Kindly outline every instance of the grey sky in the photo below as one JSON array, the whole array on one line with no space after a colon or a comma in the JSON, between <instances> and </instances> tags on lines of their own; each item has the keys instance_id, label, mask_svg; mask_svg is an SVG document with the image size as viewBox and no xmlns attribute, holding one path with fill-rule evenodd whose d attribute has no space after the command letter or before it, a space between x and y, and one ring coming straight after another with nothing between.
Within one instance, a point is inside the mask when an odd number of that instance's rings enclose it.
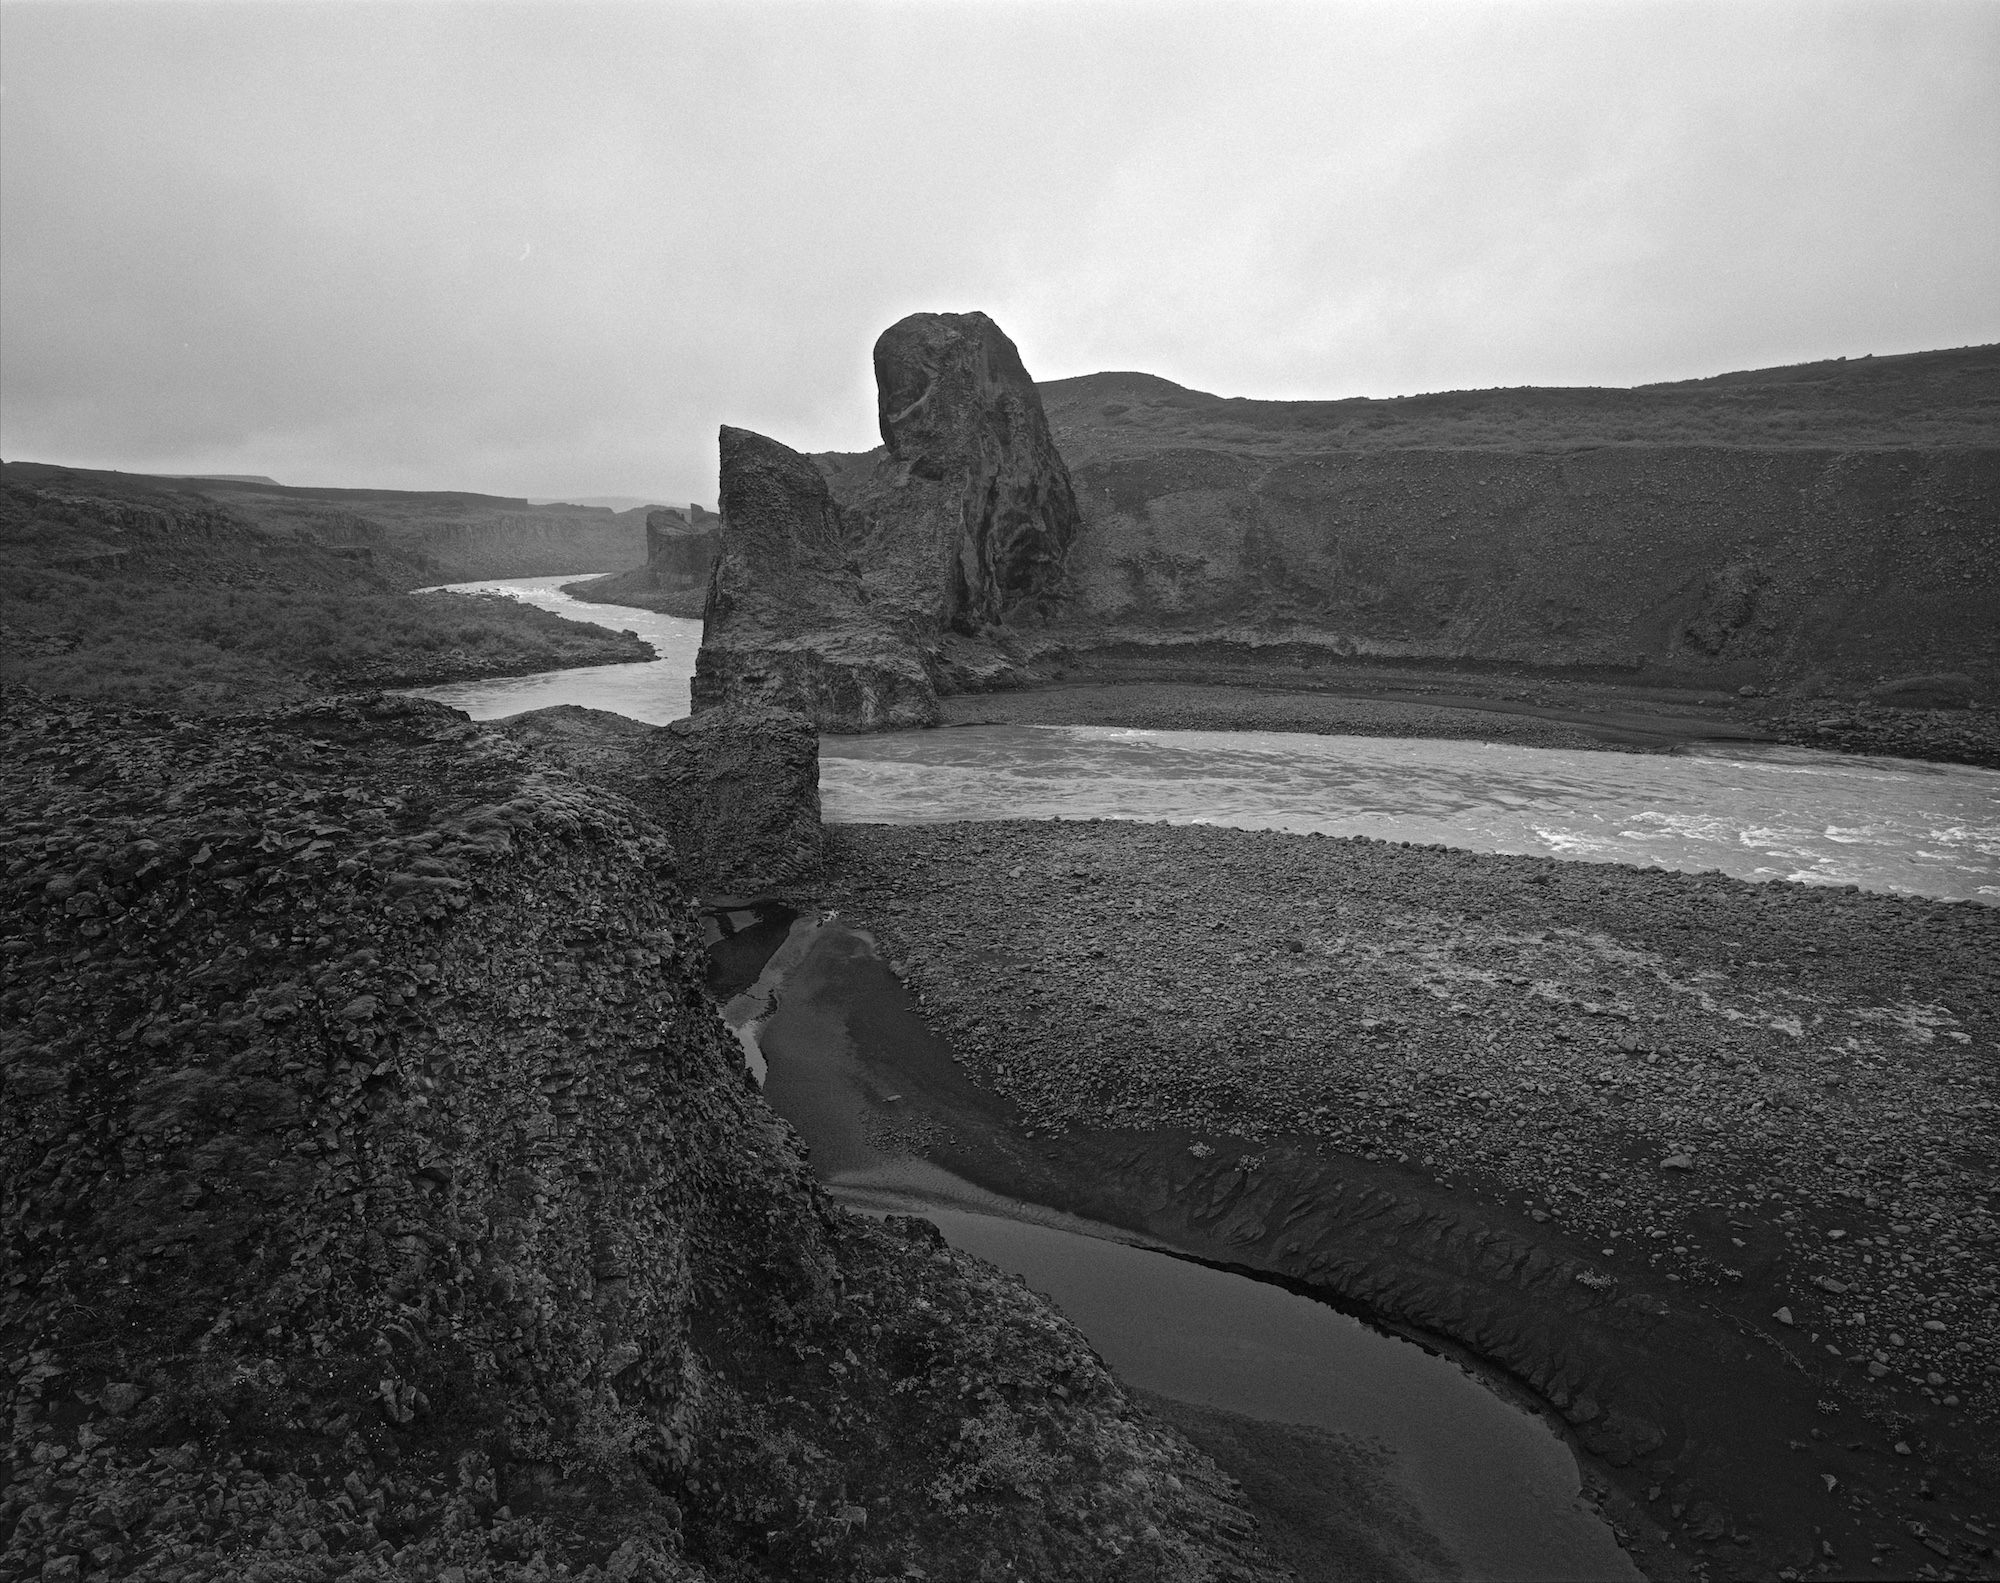
<instances>
[{"instance_id":1,"label":"grey sky","mask_svg":"<svg viewBox=\"0 0 2000 1583\"><path fill-rule=\"evenodd\" d=\"M8 5L0 16L3 455L137 470L262 472L297 483L713 498L715 427L741 423L808 450L874 444L868 351L879 330L910 310L984 308L1013 335L1037 378L1138 368L1227 395L1340 396L1507 384L1627 384L1808 359L2000 341L2000 5L1824 4L1166 5Z\"/></svg>"}]
</instances>

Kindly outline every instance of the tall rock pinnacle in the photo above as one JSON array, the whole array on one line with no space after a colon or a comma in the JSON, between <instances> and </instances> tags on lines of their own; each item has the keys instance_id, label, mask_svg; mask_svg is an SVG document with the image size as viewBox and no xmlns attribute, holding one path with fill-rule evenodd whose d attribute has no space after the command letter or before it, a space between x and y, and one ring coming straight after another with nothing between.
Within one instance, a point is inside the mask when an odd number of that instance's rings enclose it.
<instances>
[{"instance_id":1,"label":"tall rock pinnacle","mask_svg":"<svg viewBox=\"0 0 2000 1583\"><path fill-rule=\"evenodd\" d=\"M897 560L924 549L939 563L929 602L939 624L968 634L1002 621L1039 618L1058 589L1080 517L1069 472L1051 436L1039 395L1013 343L987 315L975 313L910 315L885 331L874 346L879 426L890 458L848 504L873 548ZM870 553L863 562L873 570L883 558Z\"/></svg>"},{"instance_id":2,"label":"tall rock pinnacle","mask_svg":"<svg viewBox=\"0 0 2000 1583\"><path fill-rule=\"evenodd\" d=\"M914 314L885 331L873 349L883 450L860 456L809 458L748 430L722 429L722 547L711 582L692 698L697 711L737 702L783 705L803 712L825 730L864 730L929 723L937 718L937 692L1016 684L1020 678L1018 629L1044 619L1058 596L1079 513L1068 470L1053 442L1038 393L1010 339L984 314Z\"/></svg>"}]
</instances>

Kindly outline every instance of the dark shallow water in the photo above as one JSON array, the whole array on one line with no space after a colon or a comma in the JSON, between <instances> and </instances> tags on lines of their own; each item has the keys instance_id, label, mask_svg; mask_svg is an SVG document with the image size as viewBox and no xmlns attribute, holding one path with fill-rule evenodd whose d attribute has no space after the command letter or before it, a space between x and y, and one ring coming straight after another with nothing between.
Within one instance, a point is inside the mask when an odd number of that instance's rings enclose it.
<instances>
[{"instance_id":1,"label":"dark shallow water","mask_svg":"<svg viewBox=\"0 0 2000 1583\"><path fill-rule=\"evenodd\" d=\"M870 1121L895 1111L870 1041L935 1042L902 988L859 932L809 914L797 920L764 976L730 1004L767 1069L766 1098L807 1138L815 1171L842 1200L862 1210L926 1214L954 1244L988 1259L1054 1298L1122 1379L1160 1394L1273 1422L1306 1424L1352 1437L1383 1463L1432 1533L1460 1559L1466 1576L1497 1579L1630 1579L1638 1576L1600 1519L1580 1501L1578 1465L1566 1445L1538 1415L1501 1397L1456 1362L1278 1285L1138 1245L1121 1233L1035 1205L1005 1200L924 1160L884 1152Z\"/></svg>"}]
</instances>

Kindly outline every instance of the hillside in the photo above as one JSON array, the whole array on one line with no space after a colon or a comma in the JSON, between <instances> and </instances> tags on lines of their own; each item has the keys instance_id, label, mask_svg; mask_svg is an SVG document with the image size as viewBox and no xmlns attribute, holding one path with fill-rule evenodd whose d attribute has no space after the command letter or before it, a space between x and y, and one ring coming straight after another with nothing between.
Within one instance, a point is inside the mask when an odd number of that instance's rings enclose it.
<instances>
[{"instance_id":1,"label":"hillside","mask_svg":"<svg viewBox=\"0 0 2000 1583\"><path fill-rule=\"evenodd\" d=\"M1273 452L1426 449L1565 450L1598 445L1703 445L1863 449L1989 446L2000 442L2000 345L1875 358L1843 359L1634 387L1519 387L1455 391L1381 399L1273 401L1218 397L1145 373L1109 372L1041 383L1038 387L1073 468L1103 451L1123 451L1139 436Z\"/></svg>"},{"instance_id":2,"label":"hillside","mask_svg":"<svg viewBox=\"0 0 2000 1583\"><path fill-rule=\"evenodd\" d=\"M1455 392L1388 400L1273 402L1217 398L1146 374L1104 373L1039 387L1083 508L1060 629L1080 650L1156 656L1197 642L1304 666L1345 660L1597 673L1671 685L1858 690L1895 675L1970 672L1979 691L2000 695L2000 347L1745 372L1631 390L1535 389Z\"/></svg>"},{"instance_id":3,"label":"hillside","mask_svg":"<svg viewBox=\"0 0 2000 1583\"><path fill-rule=\"evenodd\" d=\"M410 578L403 586L497 578L622 571L645 560L644 507L618 512L603 506L528 503L526 499L466 493L288 487L250 479L162 477L14 462L5 465L7 479L24 484L81 490L106 498L132 499L159 505L191 500L216 504L275 538L305 536L325 547L373 551Z\"/></svg>"},{"instance_id":4,"label":"hillside","mask_svg":"<svg viewBox=\"0 0 2000 1583\"><path fill-rule=\"evenodd\" d=\"M51 478L9 465L0 481L0 670L10 688L191 712L231 711L300 701L321 692L430 683L648 658L653 650L632 636L564 619L513 599L440 593L412 597L403 590L440 580L436 561L387 546L329 544L309 530L270 531L200 494L143 490L106 494L84 492L100 475Z\"/></svg>"}]
</instances>

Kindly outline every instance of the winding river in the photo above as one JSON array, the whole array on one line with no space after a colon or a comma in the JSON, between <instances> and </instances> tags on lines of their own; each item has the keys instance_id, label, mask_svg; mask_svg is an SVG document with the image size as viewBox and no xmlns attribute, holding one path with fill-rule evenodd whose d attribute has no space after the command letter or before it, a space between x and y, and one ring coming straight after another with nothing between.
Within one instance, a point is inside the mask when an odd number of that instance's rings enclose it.
<instances>
[{"instance_id":1,"label":"winding river","mask_svg":"<svg viewBox=\"0 0 2000 1583\"><path fill-rule=\"evenodd\" d=\"M829 822L905 822L1013 818L1120 818L1336 834L1685 870L1719 870L1747 880L1788 880L2000 903L2000 771L1733 743L1654 754L1525 747L1476 741L1236 732L1148 731L1082 726L977 726L823 740L820 787ZM580 575L452 585L464 591L506 592L568 616L635 631L655 644L660 659L423 689L483 720L559 703L582 704L658 724L684 716L701 623L619 606L589 604L559 592Z\"/></svg>"}]
</instances>

